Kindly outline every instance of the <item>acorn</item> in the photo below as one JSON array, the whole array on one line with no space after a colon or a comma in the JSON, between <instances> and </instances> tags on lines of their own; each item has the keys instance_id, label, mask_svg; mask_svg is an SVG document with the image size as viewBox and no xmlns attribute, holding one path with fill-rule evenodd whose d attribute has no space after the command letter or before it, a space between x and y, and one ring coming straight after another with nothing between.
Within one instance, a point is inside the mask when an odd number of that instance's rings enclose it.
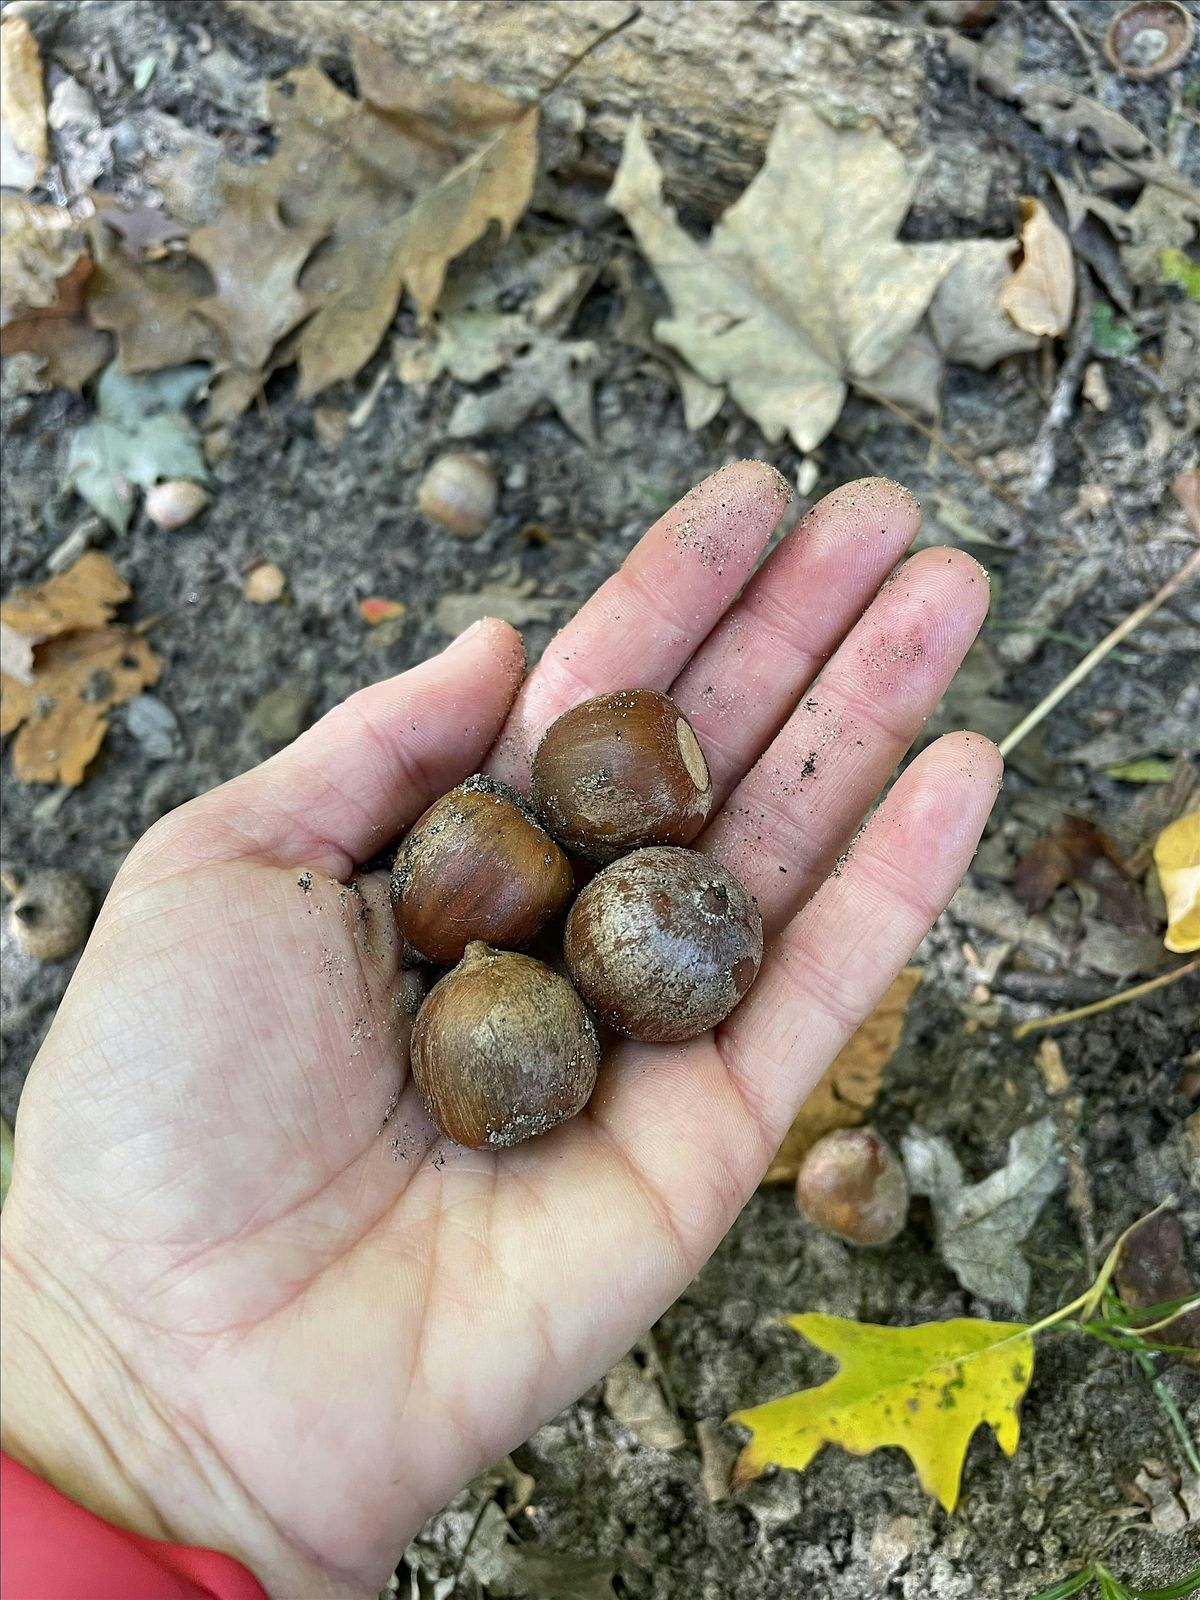
<instances>
[{"instance_id":1,"label":"acorn","mask_svg":"<svg viewBox=\"0 0 1200 1600\"><path fill-rule=\"evenodd\" d=\"M799 1210L809 1220L848 1242L864 1245L884 1245L896 1237L905 1226L910 1193L903 1165L891 1146L870 1127L837 1128L818 1140L803 1159L796 1179L796 1199Z\"/></svg>"},{"instance_id":2,"label":"acorn","mask_svg":"<svg viewBox=\"0 0 1200 1600\"><path fill-rule=\"evenodd\" d=\"M571 984L534 958L471 941L460 963L434 986L419 1010L410 1043L413 1078L433 1121L451 1140L471 1148L506 1147L546 1132L577 1114L588 1100L596 1081L600 1055L595 1026Z\"/></svg>"},{"instance_id":3,"label":"acorn","mask_svg":"<svg viewBox=\"0 0 1200 1600\"><path fill-rule=\"evenodd\" d=\"M417 821L400 845L392 871L391 888L399 930L422 958L442 965L459 961L469 941L480 940L502 946L520 946L530 939L565 905L574 885L569 859L535 819L524 802L505 784L477 774L435 802Z\"/></svg>"},{"instance_id":4,"label":"acorn","mask_svg":"<svg viewBox=\"0 0 1200 1600\"><path fill-rule=\"evenodd\" d=\"M433 462L418 487L418 507L422 513L460 537L473 537L481 533L495 514L498 497L497 478L484 457L468 452L450 452Z\"/></svg>"},{"instance_id":5,"label":"acorn","mask_svg":"<svg viewBox=\"0 0 1200 1600\"><path fill-rule=\"evenodd\" d=\"M54 961L71 954L83 945L91 928L94 910L94 898L88 885L74 873L58 869L37 869L18 882L9 879L5 885L14 894L8 912L8 930L18 950L38 961Z\"/></svg>"},{"instance_id":6,"label":"acorn","mask_svg":"<svg viewBox=\"0 0 1200 1600\"><path fill-rule=\"evenodd\" d=\"M650 845L686 845L696 837L708 819L713 806L713 788L706 760L690 723L667 696L651 689L628 689L600 696L571 708L550 725L539 744L532 760L530 793L533 806L550 832L567 848L594 861L609 862L628 851Z\"/></svg>"},{"instance_id":7,"label":"acorn","mask_svg":"<svg viewBox=\"0 0 1200 1600\"><path fill-rule=\"evenodd\" d=\"M681 848L658 846L637 850L606 868L581 891L566 921L564 952L569 972L582 997L604 1023L631 1038L654 1043L684 1041L713 1028L737 1006L756 976L764 953L762 922L756 901L725 868L705 855Z\"/></svg>"}]
</instances>

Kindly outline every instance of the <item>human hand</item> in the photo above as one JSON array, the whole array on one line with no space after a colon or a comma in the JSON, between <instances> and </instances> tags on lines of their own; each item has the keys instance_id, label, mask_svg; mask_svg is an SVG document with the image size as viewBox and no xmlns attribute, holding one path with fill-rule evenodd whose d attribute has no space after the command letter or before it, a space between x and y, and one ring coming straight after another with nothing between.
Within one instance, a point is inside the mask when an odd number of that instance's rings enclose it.
<instances>
[{"instance_id":1,"label":"human hand","mask_svg":"<svg viewBox=\"0 0 1200 1600\"><path fill-rule=\"evenodd\" d=\"M363 1596L378 1590L424 1517L596 1379L686 1286L751 1194L802 1100L916 946L964 874L996 792L1001 762L991 743L968 733L941 738L908 767L840 866L833 864L951 678L987 610L985 574L961 552L926 549L883 582L918 530L916 501L885 479L853 483L823 500L748 581L785 503L780 479L765 465L744 462L713 475L664 516L550 647L524 685L521 641L505 623L486 621L424 665L353 695L280 755L163 819L128 856L23 1092L12 1188L4 1210L6 1449L75 1498L144 1533L228 1550L282 1597ZM708 758L720 807L698 846L719 856L759 899L769 944L757 985L717 1032L676 1047L624 1044L607 1058L587 1110L547 1136L499 1153L462 1150L440 1138L408 1082L397 938L383 879L354 872L450 786L481 766L522 787L539 731L576 700L634 684L669 690L693 724Z\"/></svg>"}]
</instances>

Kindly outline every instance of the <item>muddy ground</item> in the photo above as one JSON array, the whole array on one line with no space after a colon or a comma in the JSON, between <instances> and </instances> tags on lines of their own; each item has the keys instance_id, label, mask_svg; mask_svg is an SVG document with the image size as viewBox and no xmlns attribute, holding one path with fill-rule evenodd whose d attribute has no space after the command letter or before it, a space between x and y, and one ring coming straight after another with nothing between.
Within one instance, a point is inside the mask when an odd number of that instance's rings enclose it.
<instances>
[{"instance_id":1,"label":"muddy ground","mask_svg":"<svg viewBox=\"0 0 1200 1600\"><path fill-rule=\"evenodd\" d=\"M523 628L533 658L664 506L720 463L749 453L771 459L794 483L799 459L791 446L770 447L730 404L700 433L688 434L670 377L613 337L616 295L602 278L576 324L605 350L597 393L598 447L586 448L549 414L482 441L501 472L500 514L477 541L456 540L415 514L415 484L443 440L457 387L445 380L424 394L387 382L365 424L328 450L286 375L239 425L215 470L214 504L193 528L169 536L139 517L123 539L93 530L130 582L166 666L154 694L175 715L178 736L148 750L119 711L104 749L78 791L25 787L4 772L4 864L71 866L103 893L133 840L160 815L266 756L262 696L286 688L275 740L365 682L417 662L445 642L434 612L443 595L518 584L537 617ZM779 1313L816 1309L891 1323L988 1313L939 1262L926 1214L885 1251L860 1254L802 1224L786 1188L755 1196L714 1258L654 1331L654 1344L686 1442L671 1452L650 1447L609 1413L598 1388L540 1430L515 1459L536 1481L518 1536L550 1549L607 1558L629 1600L976 1600L1018 1600L1099 1555L1130 1582L1167 1583L1200 1561L1200 1533L1147 1508L1145 1483L1183 1471L1163 1408L1123 1355L1076 1337L1046 1342L1022 1416L1022 1444L1011 1462L982 1434L969 1451L963 1505L953 1518L933 1508L897 1451L861 1460L827 1449L803 1475L780 1473L716 1503L705 1496L695 1425L826 1376L830 1364L775 1323ZM1103 995L1167 964L1126 930L1105 926L1083 892L1060 891L1033 945L1005 885L1017 857L1065 811L1090 817L1134 850L1162 823L1162 792L1108 779L1102 765L1151 753L1197 767L1197 596L1182 595L1066 701L1015 760L968 888L916 958L926 969L877 1108L878 1125L897 1136L913 1122L949 1136L974 1178L1002 1162L1009 1133L1048 1109L1032 1041L1013 1043L1012 1022ZM1076 404L1049 489L1023 517L909 427L856 399L817 457L821 476L796 509L846 478L882 471L915 490L938 542L956 542L935 512L947 503L995 545L969 545L997 580L988 640L997 668L969 674L941 721L1001 733L1079 659L1078 645L1013 631L1028 620L1091 643L1179 566L1185 539L1165 486L1187 451L1151 458L1144 383L1113 362L1107 413ZM1184 982L1060 1034L1064 1062L1080 1101L1079 1141L1101 1242L1174 1192L1195 1232L1200 1197L1185 1184L1180 1128L1192 1105L1200 984ZM110 77L103 119L132 126L148 105L219 130L226 113L205 98L193 67L205 36L265 77L303 54L231 20L217 5L122 3L33 14L45 51L56 42ZM1009 230L1013 200L1065 159L1010 108L971 93L928 40L927 167L907 232L914 238ZM76 396L4 394L4 585L43 577L46 557L84 518L85 507L62 486L65 439L88 409ZM1044 415L1052 373L1031 356L989 373L953 373L941 426L958 448L1015 475ZM24 1076L70 975L71 961L37 967L5 946L1 1099L13 1120ZM1079 1292L1085 1280L1079 1222L1061 1193L1047 1204L1027 1244L1039 1315ZM1032 60L1089 93L1092 85L1075 43L1055 17L1033 4L1022 14ZM425 1570L453 1573L480 1502L476 1493L430 1523L422 1537ZM241 598L242 571L253 561L275 561L286 572L291 603L254 607ZM130 65L172 36L178 64L134 100ZM355 601L377 593L406 602L403 627L371 633ZM1162 1379L1195 1432L1200 1426L1200 1383L1177 1364ZM1141 90L1135 115L1160 135L1169 106L1162 90ZM1078 492L1100 474L1111 503L1081 516ZM978 966L1002 939L1013 946L983 993ZM1069 8L1095 35L1114 6L1098 2ZM1134 115L1131 88L1108 73L1105 97ZM371 388L372 370L338 401L352 407ZM916 13L878 5L867 10L918 27ZM562 227L534 212L526 227Z\"/></svg>"}]
</instances>

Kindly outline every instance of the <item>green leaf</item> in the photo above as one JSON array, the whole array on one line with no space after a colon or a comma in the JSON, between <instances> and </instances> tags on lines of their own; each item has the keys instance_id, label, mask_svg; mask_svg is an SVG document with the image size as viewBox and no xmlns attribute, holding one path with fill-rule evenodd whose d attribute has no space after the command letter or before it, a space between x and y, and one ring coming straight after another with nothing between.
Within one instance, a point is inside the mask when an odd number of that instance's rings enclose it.
<instances>
[{"instance_id":1,"label":"green leaf","mask_svg":"<svg viewBox=\"0 0 1200 1600\"><path fill-rule=\"evenodd\" d=\"M1165 285L1178 285L1188 298L1194 301L1200 301L1200 264L1191 260L1181 248L1174 247L1161 250L1158 258L1160 281Z\"/></svg>"},{"instance_id":2,"label":"green leaf","mask_svg":"<svg viewBox=\"0 0 1200 1600\"><path fill-rule=\"evenodd\" d=\"M1154 784L1166 783L1170 780L1173 770L1173 763L1159 757L1144 757L1129 762L1117 764L1103 768L1106 775L1115 780L1133 783Z\"/></svg>"},{"instance_id":3,"label":"green leaf","mask_svg":"<svg viewBox=\"0 0 1200 1600\"><path fill-rule=\"evenodd\" d=\"M1120 356L1131 355L1137 351L1140 341L1137 333L1129 322L1117 318L1112 305L1105 301L1097 301L1093 307L1092 320L1092 343L1095 349L1102 354Z\"/></svg>"},{"instance_id":4,"label":"green leaf","mask_svg":"<svg viewBox=\"0 0 1200 1600\"><path fill-rule=\"evenodd\" d=\"M183 478L206 483L208 475L197 431L181 411L208 375L207 366L191 365L144 376L129 376L113 362L100 376L96 388L97 415L78 430L71 439L67 464L68 481L105 521L118 532L126 531L133 511L135 486L146 488L163 479Z\"/></svg>"},{"instance_id":5,"label":"green leaf","mask_svg":"<svg viewBox=\"0 0 1200 1600\"><path fill-rule=\"evenodd\" d=\"M964 1457L974 1431L986 1422L1007 1455L1015 1453L1020 1432L1017 1406L1032 1379L1034 1354L1031 1332L1027 1325L961 1318L897 1329L821 1314L786 1317L787 1324L840 1363L840 1371L825 1383L734 1414L731 1418L753 1432L735 1468L734 1482L746 1483L772 1463L802 1471L826 1443L836 1443L855 1455L896 1445L910 1456L923 1487L950 1512L958 1502Z\"/></svg>"},{"instance_id":6,"label":"green leaf","mask_svg":"<svg viewBox=\"0 0 1200 1600\"><path fill-rule=\"evenodd\" d=\"M1027 1600L1069 1600L1093 1581L1095 1574L1094 1566L1090 1563L1071 1577L1029 1596Z\"/></svg>"}]
</instances>

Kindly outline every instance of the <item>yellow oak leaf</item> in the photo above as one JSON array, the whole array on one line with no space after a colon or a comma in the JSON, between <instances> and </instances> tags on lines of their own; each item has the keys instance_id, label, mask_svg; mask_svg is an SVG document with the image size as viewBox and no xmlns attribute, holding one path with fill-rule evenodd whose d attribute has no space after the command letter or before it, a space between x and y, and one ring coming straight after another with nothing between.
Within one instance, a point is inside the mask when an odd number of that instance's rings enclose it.
<instances>
[{"instance_id":1,"label":"yellow oak leaf","mask_svg":"<svg viewBox=\"0 0 1200 1600\"><path fill-rule=\"evenodd\" d=\"M1177 953L1187 953L1200 949L1200 810L1179 818L1164 828L1155 841L1153 854L1167 909L1168 925L1164 941L1167 949Z\"/></svg>"},{"instance_id":2,"label":"yellow oak leaf","mask_svg":"<svg viewBox=\"0 0 1200 1600\"><path fill-rule=\"evenodd\" d=\"M901 1448L912 1460L923 1488L951 1512L958 1503L963 1463L971 1437L981 1424L989 1425L1006 1455L1015 1453L1019 1436L1018 1405L1032 1379L1034 1355L1030 1326L962 1318L901 1328L861 1323L826 1314L810 1313L784 1319L790 1327L839 1362L840 1371L824 1384L734 1414L730 1419L753 1431L735 1466L734 1483L742 1486L772 1464L802 1471L828 1442L860 1456L889 1445Z\"/></svg>"}]
</instances>

